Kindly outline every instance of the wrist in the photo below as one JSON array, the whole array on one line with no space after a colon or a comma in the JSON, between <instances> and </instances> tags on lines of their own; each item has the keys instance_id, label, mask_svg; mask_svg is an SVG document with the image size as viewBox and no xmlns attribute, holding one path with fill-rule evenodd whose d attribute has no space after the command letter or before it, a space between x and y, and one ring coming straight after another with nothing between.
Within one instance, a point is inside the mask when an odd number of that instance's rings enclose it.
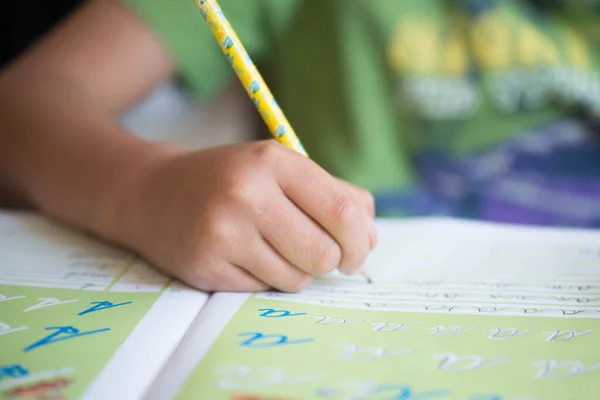
<instances>
[{"instance_id":1,"label":"wrist","mask_svg":"<svg viewBox=\"0 0 600 400\"><path fill-rule=\"evenodd\" d=\"M82 132L81 141L77 146L72 144L78 140L71 140L68 145L60 145L57 153L46 166L45 171L41 168L24 175L22 181L26 183L28 198L33 207L52 218L82 230L109 242L135 250L135 236L139 229L138 225L145 221L137 216L141 214L140 209L144 207L144 196L140 195L142 183L150 173L148 172L184 151L172 145L148 141L117 129L108 129L99 131Z\"/></svg>"},{"instance_id":2,"label":"wrist","mask_svg":"<svg viewBox=\"0 0 600 400\"><path fill-rule=\"evenodd\" d=\"M144 241L145 233L148 229L152 229L149 223L153 216L148 211L153 200L152 187L156 174L166 165L186 152L178 147L163 143L140 141L130 149L129 158L124 171L115 171L119 182L115 184L113 204L108 214L105 227L107 236L135 251L141 252Z\"/></svg>"}]
</instances>

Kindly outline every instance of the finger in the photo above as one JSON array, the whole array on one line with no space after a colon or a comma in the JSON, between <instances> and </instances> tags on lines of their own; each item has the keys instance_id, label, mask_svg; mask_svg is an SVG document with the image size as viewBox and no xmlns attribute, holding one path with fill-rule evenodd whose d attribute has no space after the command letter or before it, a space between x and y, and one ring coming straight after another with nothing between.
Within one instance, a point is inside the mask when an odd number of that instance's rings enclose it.
<instances>
[{"instance_id":1,"label":"finger","mask_svg":"<svg viewBox=\"0 0 600 400\"><path fill-rule=\"evenodd\" d=\"M370 217L374 219L376 214L375 201L373 195L368 191L362 188L345 181L338 178L338 180L341 184L346 185L349 189L363 204L365 208ZM371 250L375 248L377 244L378 239L374 221L373 219L369 235L369 247Z\"/></svg>"},{"instance_id":2,"label":"finger","mask_svg":"<svg viewBox=\"0 0 600 400\"><path fill-rule=\"evenodd\" d=\"M204 268L195 269L191 268L185 270L181 275L180 279L189 285L197 289L208 292L224 291L233 292L258 292L272 289L269 285L260 280L239 266L223 261L204 266Z\"/></svg>"},{"instance_id":3,"label":"finger","mask_svg":"<svg viewBox=\"0 0 600 400\"><path fill-rule=\"evenodd\" d=\"M375 203L373 195L368 191L360 187L338 178L336 179L339 183L347 187L357 198L363 205L369 216L373 218L375 217Z\"/></svg>"},{"instance_id":4,"label":"finger","mask_svg":"<svg viewBox=\"0 0 600 400\"><path fill-rule=\"evenodd\" d=\"M267 242L284 258L292 265L313 276L323 275L338 267L341 261L342 253L340 246L323 228L309 217L285 196L280 193L269 207L269 212L264 214L259 220L259 228L260 232Z\"/></svg>"},{"instance_id":5,"label":"finger","mask_svg":"<svg viewBox=\"0 0 600 400\"><path fill-rule=\"evenodd\" d=\"M286 164L286 168L275 168L274 172L279 185L288 198L325 229L338 243L342 249L342 257L339 267L340 271L348 274L356 272L364 261L370 248L370 232L372 224L372 220L360 202L347 187L339 182L313 162L300 155L294 155L290 153L290 160Z\"/></svg>"},{"instance_id":6,"label":"finger","mask_svg":"<svg viewBox=\"0 0 600 400\"><path fill-rule=\"evenodd\" d=\"M258 279L274 288L284 292L297 292L302 290L310 284L312 280L312 276L292 265L275 250L265 239L261 237L252 244L243 255L243 260L240 260L240 264L247 271Z\"/></svg>"}]
</instances>

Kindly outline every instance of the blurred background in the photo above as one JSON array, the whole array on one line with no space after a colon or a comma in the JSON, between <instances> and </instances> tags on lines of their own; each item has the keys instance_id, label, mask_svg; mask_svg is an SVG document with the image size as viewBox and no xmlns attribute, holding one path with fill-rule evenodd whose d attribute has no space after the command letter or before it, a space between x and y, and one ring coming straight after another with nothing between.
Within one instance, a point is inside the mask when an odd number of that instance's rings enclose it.
<instances>
[{"instance_id":1,"label":"blurred background","mask_svg":"<svg viewBox=\"0 0 600 400\"><path fill-rule=\"evenodd\" d=\"M255 137L256 116L253 107L237 81L233 81L216 102L209 105L199 104L188 97L172 82L166 82L155 90L151 95L124 115L120 122L123 126L144 137L157 140L167 140L189 148L199 148L234 143ZM7 64L80 5L85 0L3 0L3 8L0 14L0 69ZM209 134L197 135L200 125L203 129L208 129ZM225 102L228 107L222 107Z\"/></svg>"}]
</instances>

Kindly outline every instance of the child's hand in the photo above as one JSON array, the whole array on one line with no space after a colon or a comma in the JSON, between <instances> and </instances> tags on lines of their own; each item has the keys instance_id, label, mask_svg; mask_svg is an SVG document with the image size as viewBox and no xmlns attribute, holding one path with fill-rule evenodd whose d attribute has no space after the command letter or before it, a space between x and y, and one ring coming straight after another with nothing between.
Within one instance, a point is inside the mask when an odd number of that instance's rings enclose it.
<instances>
[{"instance_id":1,"label":"child's hand","mask_svg":"<svg viewBox=\"0 0 600 400\"><path fill-rule=\"evenodd\" d=\"M183 155L164 163L145 174L136 190L135 200L130 204L134 229L131 239L135 249L168 273L197 288L208 291L256 291L273 288L285 291L297 291L306 287L314 276L324 274L336 268L348 274L357 272L376 240L373 228L374 205L372 196L367 192L333 177L307 158L273 141L216 148Z\"/></svg>"}]
</instances>

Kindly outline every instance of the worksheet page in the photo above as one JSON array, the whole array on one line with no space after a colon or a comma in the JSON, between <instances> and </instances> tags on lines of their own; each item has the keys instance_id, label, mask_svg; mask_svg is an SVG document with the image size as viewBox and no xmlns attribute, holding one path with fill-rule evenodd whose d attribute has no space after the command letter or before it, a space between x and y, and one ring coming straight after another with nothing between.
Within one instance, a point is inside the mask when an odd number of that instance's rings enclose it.
<instances>
[{"instance_id":1,"label":"worksheet page","mask_svg":"<svg viewBox=\"0 0 600 400\"><path fill-rule=\"evenodd\" d=\"M208 298L206 294L188 288L171 280L136 256L34 215L0 212L0 399L139 399L159 372Z\"/></svg>"},{"instance_id":2,"label":"worksheet page","mask_svg":"<svg viewBox=\"0 0 600 400\"><path fill-rule=\"evenodd\" d=\"M366 263L374 283L368 284L362 276L348 277L335 273L316 280L312 286L300 293L220 294L213 296L148 394L147 398L266 400L329 399L333 400L434 399L505 400L563 399L568 400L597 399L600 392L600 233L574 230L548 230L439 219L378 222L379 244Z\"/></svg>"}]
</instances>

